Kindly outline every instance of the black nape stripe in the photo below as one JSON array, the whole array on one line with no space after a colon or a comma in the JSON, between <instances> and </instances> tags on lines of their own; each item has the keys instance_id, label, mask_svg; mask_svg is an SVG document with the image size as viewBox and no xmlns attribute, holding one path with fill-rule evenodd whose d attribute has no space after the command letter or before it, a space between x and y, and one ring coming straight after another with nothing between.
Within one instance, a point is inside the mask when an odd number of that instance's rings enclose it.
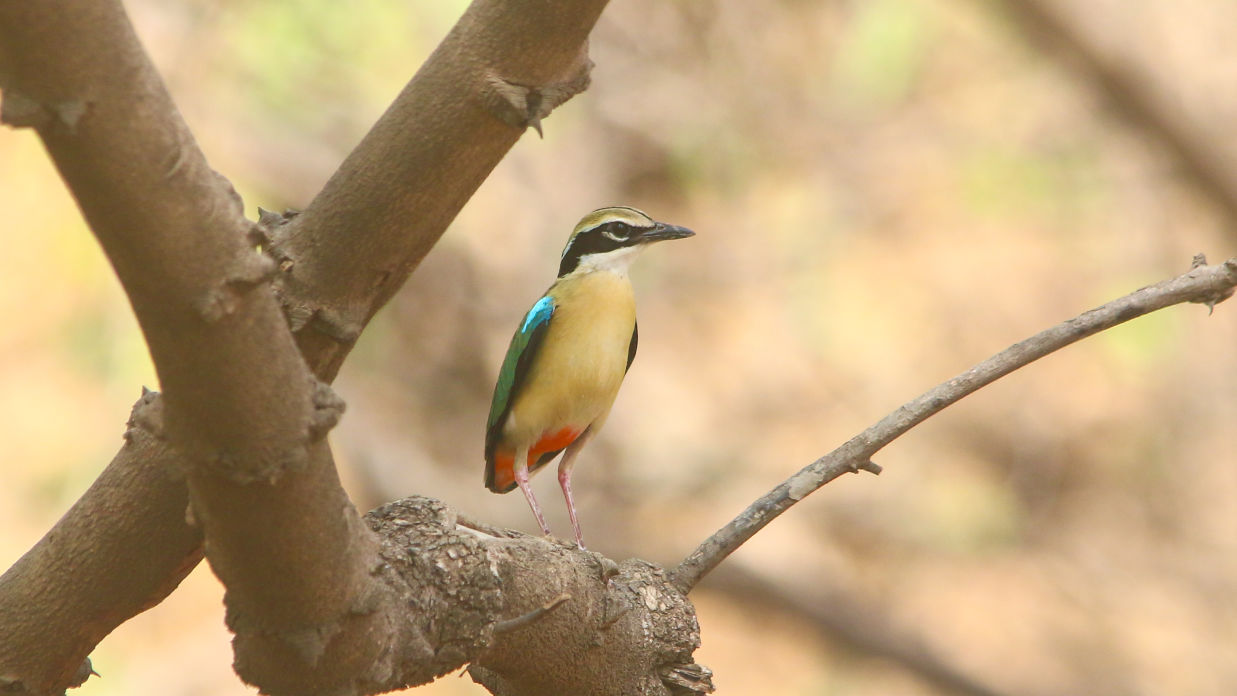
<instances>
[{"instance_id":1,"label":"black nape stripe","mask_svg":"<svg viewBox=\"0 0 1237 696\"><path fill-rule=\"evenodd\" d=\"M560 278L575 270L584 256L607 252L630 245L632 235L636 228L622 221L613 220L581 232L575 237L563 254L558 274Z\"/></svg>"}]
</instances>

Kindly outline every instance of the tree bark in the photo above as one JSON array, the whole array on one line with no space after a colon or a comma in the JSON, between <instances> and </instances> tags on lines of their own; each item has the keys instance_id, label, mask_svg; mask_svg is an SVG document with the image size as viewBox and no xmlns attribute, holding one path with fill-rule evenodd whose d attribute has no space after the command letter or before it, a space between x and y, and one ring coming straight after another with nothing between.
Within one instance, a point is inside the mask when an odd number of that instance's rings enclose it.
<instances>
[{"instance_id":1,"label":"tree bark","mask_svg":"<svg viewBox=\"0 0 1237 696\"><path fill-rule=\"evenodd\" d=\"M208 167L118 4L0 2L0 80L5 124L36 129L126 288L154 359L165 395L145 394L135 409L128 443L102 477L53 530L0 579L0 670L6 691L53 694L84 679L83 657L113 627L165 597L205 553L224 585L240 675L266 692L376 692L418 683L472 661L498 693L533 693L563 678L576 686L604 683L588 670L528 680L529 662L507 657L522 644L493 635L503 618L538 611L518 587L544 588L571 574L545 559L579 556L545 542L459 532L447 523L436 533L456 539L437 568L470 559L487 573L500 601L481 602L481 623L458 622L456 600L427 605L421 600L451 583L400 572L401 562L435 557L420 539L407 538L407 517L437 507L418 500L396 520L364 526L339 486L325 437L344 405L318 378L331 380L366 322L403 282L482 180L523 131L588 83L587 35L605 4L602 0L581 3L478 0L302 216L264 216L262 226L246 221L231 185ZM653 570L600 574L576 558L573 608L558 613L597 615L595 602L640 578L641 613L673 616L672 626L649 641L647 617L632 627L617 619L601 627L573 621L535 642L566 645L571 631L593 643L604 628L610 652L629 656L626 675L606 666L606 687L614 693L668 693L688 675L708 674L689 662L698 639L689 604ZM548 617L521 630L540 634L557 624ZM498 562L524 546L520 562ZM123 522L99 517L124 509Z\"/></svg>"}]
</instances>

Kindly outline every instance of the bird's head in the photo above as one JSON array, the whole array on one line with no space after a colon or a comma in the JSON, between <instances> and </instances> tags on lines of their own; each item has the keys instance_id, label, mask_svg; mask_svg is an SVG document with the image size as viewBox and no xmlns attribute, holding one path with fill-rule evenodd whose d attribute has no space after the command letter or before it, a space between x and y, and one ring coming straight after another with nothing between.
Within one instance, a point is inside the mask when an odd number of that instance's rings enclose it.
<instances>
[{"instance_id":1,"label":"bird's head","mask_svg":"<svg viewBox=\"0 0 1237 696\"><path fill-rule=\"evenodd\" d=\"M635 208L618 206L598 209L585 216L575 227L564 249L558 274L560 278L571 274L601 270L625 273L632 260L651 243L694 236L694 232L686 228L658 222Z\"/></svg>"}]
</instances>

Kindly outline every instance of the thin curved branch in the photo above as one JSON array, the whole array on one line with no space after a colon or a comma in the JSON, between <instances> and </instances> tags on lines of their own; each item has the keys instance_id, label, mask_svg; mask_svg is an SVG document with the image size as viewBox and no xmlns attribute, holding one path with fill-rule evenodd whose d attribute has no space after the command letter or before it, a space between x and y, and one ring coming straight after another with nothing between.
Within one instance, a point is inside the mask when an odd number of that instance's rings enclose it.
<instances>
[{"instance_id":1,"label":"thin curved branch","mask_svg":"<svg viewBox=\"0 0 1237 696\"><path fill-rule=\"evenodd\" d=\"M1206 266L1200 254L1191 270L1180 276L1146 287L1066 321L1015 344L903 405L858 435L795 474L754 503L728 524L710 537L676 567L672 575L675 585L686 593L726 557L776 517L809 494L841 475L862 470L874 454L919 423L958 400L1007 374L1072 343L1139 316L1183 302L1201 303L1211 307L1232 295L1237 284L1237 257L1216 265Z\"/></svg>"}]
</instances>

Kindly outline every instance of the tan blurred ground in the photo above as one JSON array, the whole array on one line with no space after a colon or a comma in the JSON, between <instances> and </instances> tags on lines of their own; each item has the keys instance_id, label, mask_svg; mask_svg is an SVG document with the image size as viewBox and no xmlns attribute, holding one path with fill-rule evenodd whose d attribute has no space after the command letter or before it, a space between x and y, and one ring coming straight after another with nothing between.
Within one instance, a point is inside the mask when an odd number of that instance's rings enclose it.
<instances>
[{"instance_id":1,"label":"tan blurred ground","mask_svg":"<svg viewBox=\"0 0 1237 696\"><path fill-rule=\"evenodd\" d=\"M475 197L408 287L373 323L336 384L350 409L332 439L360 508L414 492L440 497L472 516L532 532L532 519L519 496L493 496L480 486L483 425L494 374L517 318L552 279L561 244L577 217L602 204L629 203L700 234L649 253L634 273L641 309L641 350L606 430L579 462L576 487L586 538L596 550L672 563L766 489L909 398L1012 342L1108 299L1182 271L1199 250L1218 260L1237 254L1235 225L1182 178L1175 162L1064 66L1021 39L1017 24L981 2L669 2L633 0L609 7L593 37L594 85L547 120L545 140L527 134ZM1000 694L1231 694L1237 692L1237 306L1174 308L1094 338L1034 365L937 416L881 454L884 475L840 479L790 512L730 561L780 583L848 598L914 635L938 658ZM137 25L213 165L233 179L249 211L303 206L462 10L462 2L154 3L131 3ZM155 379L123 294L31 132L0 130L0 315L0 434L8 454L0 470L0 567L7 567L61 515L117 450L130 403ZM1062 5L1110 56L1129 65L1226 155L1237 153L1237 5L1213 0L1078 0ZM720 694L933 694L938 692L895 661L844 649L817 626L707 583L696 593L705 643L698 661L715 669ZM246 691L232 673L218 585L203 565L171 599L112 634L93 655L98 672L80 694L232 695ZM536 480L553 529L569 531L552 475ZM469 680L448 677L419 693L481 694Z\"/></svg>"}]
</instances>

